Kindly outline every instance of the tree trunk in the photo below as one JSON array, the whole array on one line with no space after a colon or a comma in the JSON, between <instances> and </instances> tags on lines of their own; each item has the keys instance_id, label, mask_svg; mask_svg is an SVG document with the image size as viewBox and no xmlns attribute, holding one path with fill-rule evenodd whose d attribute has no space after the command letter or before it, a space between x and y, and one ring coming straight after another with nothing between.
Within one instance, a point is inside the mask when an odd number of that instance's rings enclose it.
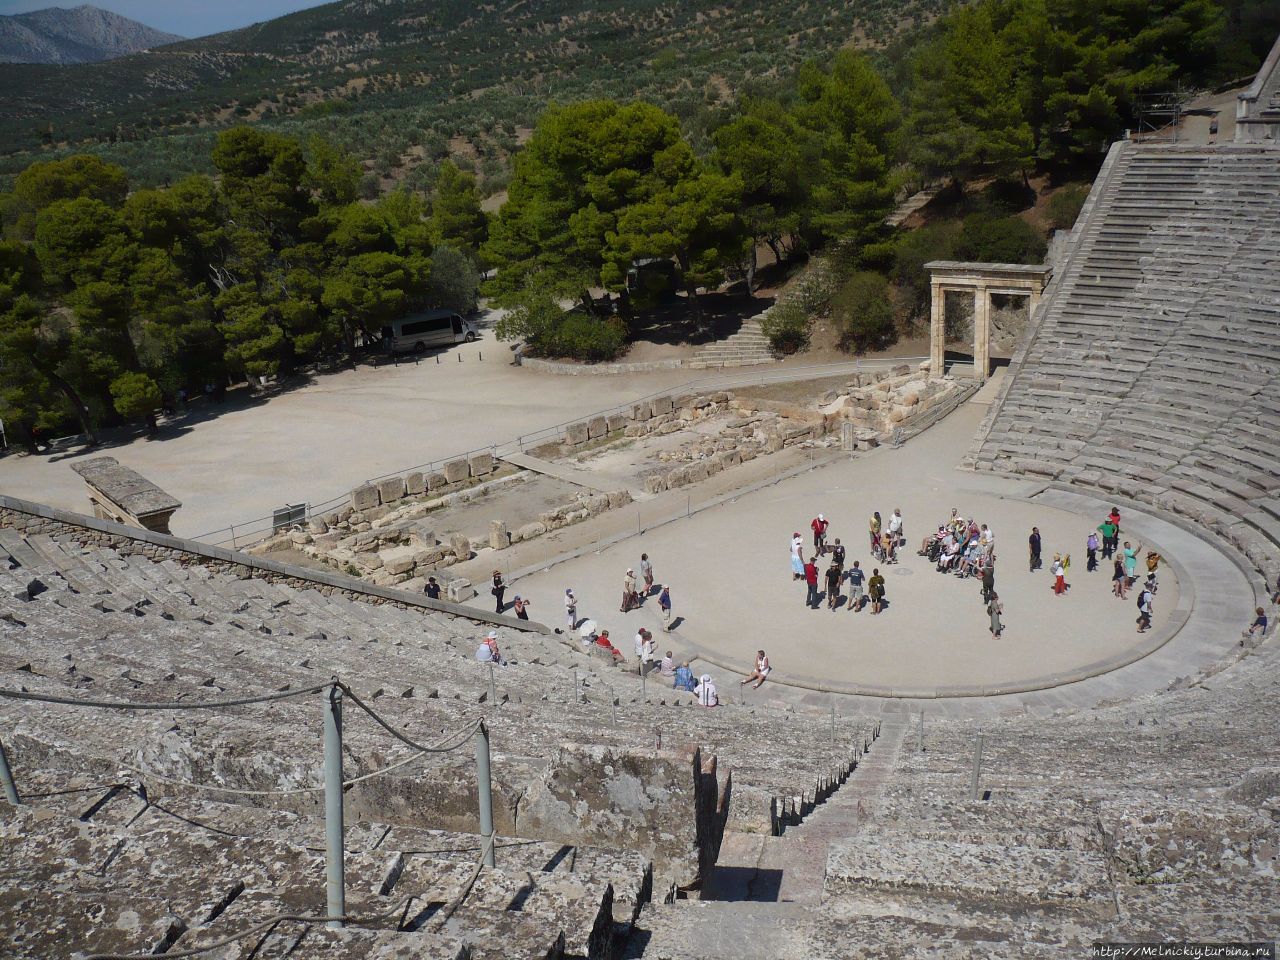
<instances>
[{"instance_id":1,"label":"tree trunk","mask_svg":"<svg viewBox=\"0 0 1280 960\"><path fill-rule=\"evenodd\" d=\"M88 445L97 447L99 440L91 425L87 407L71 384L49 367L36 362L32 357L33 366L66 396L75 411Z\"/></svg>"},{"instance_id":2,"label":"tree trunk","mask_svg":"<svg viewBox=\"0 0 1280 960\"><path fill-rule=\"evenodd\" d=\"M349 322L343 319L339 324L348 366L354 370L356 366L355 353L354 332Z\"/></svg>"},{"instance_id":3,"label":"tree trunk","mask_svg":"<svg viewBox=\"0 0 1280 960\"><path fill-rule=\"evenodd\" d=\"M750 251L746 273L747 292L749 297L755 296L755 277L757 266L756 244L753 239Z\"/></svg>"},{"instance_id":4,"label":"tree trunk","mask_svg":"<svg viewBox=\"0 0 1280 960\"><path fill-rule=\"evenodd\" d=\"M780 247L778 238L773 236L769 236L764 239L775 258L775 263L781 265L784 259L784 253Z\"/></svg>"}]
</instances>

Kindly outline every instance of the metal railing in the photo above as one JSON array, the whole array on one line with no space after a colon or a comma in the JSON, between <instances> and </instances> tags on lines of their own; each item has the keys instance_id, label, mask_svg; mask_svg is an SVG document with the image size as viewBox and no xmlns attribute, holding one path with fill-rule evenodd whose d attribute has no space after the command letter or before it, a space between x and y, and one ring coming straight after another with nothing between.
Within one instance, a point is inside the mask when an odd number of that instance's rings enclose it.
<instances>
[{"instance_id":1,"label":"metal railing","mask_svg":"<svg viewBox=\"0 0 1280 960\"><path fill-rule=\"evenodd\" d=\"M929 358L922 355L868 360L857 360L754 372L746 372L698 378L592 412L495 444L491 444L397 469L365 480L366 485L416 472L436 472L449 462L467 459L477 454L488 453L497 458L561 440L571 425L595 418L627 413L635 406L668 396L850 375L902 364L916 364ZM274 514L235 523L189 538L219 547L229 545L234 549L254 544L288 526L278 526ZM304 522L335 509L348 502L349 490L319 503L306 503Z\"/></svg>"},{"instance_id":2,"label":"metal railing","mask_svg":"<svg viewBox=\"0 0 1280 960\"><path fill-rule=\"evenodd\" d=\"M323 786L270 790L254 790L178 781L121 763L116 764L146 779L194 790L237 795L263 796L323 792L326 845L326 915L322 917L281 915L270 922L290 920L341 927L348 921L360 922L346 914L343 791L356 784L392 772L425 755L453 752L474 737L477 766L478 815L482 849L470 882L443 913L441 923L454 913L468 894L483 866L495 866L489 732L482 718L470 721L429 746L417 743L375 712L345 683L335 676L328 682L303 688L217 701L195 702L138 702L80 699L0 688L0 699L122 712L216 710L277 701L323 693ZM350 780L344 780L342 734L344 697L366 714L382 729L414 751L409 757ZM17 807L22 801L7 755L0 743L0 785L7 801ZM193 956L245 937L264 927L257 923L230 938L176 954ZM91 954L88 960L111 960L122 955L130 959L140 955Z\"/></svg>"}]
</instances>

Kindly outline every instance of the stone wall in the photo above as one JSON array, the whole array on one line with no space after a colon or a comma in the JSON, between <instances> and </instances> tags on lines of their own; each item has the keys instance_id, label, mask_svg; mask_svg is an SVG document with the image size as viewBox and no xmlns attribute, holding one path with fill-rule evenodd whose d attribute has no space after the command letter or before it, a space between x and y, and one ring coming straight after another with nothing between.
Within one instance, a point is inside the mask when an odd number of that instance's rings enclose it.
<instances>
[{"instance_id":1,"label":"stone wall","mask_svg":"<svg viewBox=\"0 0 1280 960\"><path fill-rule=\"evenodd\" d=\"M894 430L903 431L934 408L945 404L968 385L957 380L928 378L927 363L914 372L906 365L895 366L888 376L876 377L868 382L867 375L852 382L842 391L828 391L823 400L823 410L879 434L882 439L892 436Z\"/></svg>"},{"instance_id":2,"label":"stone wall","mask_svg":"<svg viewBox=\"0 0 1280 960\"><path fill-rule=\"evenodd\" d=\"M660 360L607 363L575 363L561 362L525 356L521 358L521 365L544 373L573 376L614 375L672 369L678 369L685 364L680 357Z\"/></svg>"},{"instance_id":3,"label":"stone wall","mask_svg":"<svg viewBox=\"0 0 1280 960\"><path fill-rule=\"evenodd\" d=\"M416 471L365 484L351 491L349 505L319 516L312 521L312 526L322 525L327 529L313 532L326 532L330 526L362 532L367 531L372 523L404 505L402 501L426 498L437 499L445 494L481 484L500 467L492 453L485 451L443 462L438 470Z\"/></svg>"},{"instance_id":4,"label":"stone wall","mask_svg":"<svg viewBox=\"0 0 1280 960\"><path fill-rule=\"evenodd\" d=\"M520 802L517 834L568 843L627 848L651 858L661 879L687 888L700 881L715 862L723 834L727 804L721 800L714 757L704 764L699 748L684 757L667 750L647 755L604 747L562 747L540 783L534 785Z\"/></svg>"},{"instance_id":5,"label":"stone wall","mask_svg":"<svg viewBox=\"0 0 1280 960\"><path fill-rule=\"evenodd\" d=\"M513 528L501 516L491 521L486 537L476 539L457 531L437 531L436 523L446 518L437 511L492 491L525 482L524 472L434 498L406 500L372 520L351 521L359 515L348 507L335 512L332 526L322 518L313 519L306 530L283 531L251 549L262 554L282 547L292 547L339 570L381 586L398 586L420 593L427 578L469 558L486 547L499 550L632 503L632 493L626 489L600 493L583 492L558 507L542 512L537 519ZM495 514L500 512L500 505L495 503Z\"/></svg>"}]
</instances>

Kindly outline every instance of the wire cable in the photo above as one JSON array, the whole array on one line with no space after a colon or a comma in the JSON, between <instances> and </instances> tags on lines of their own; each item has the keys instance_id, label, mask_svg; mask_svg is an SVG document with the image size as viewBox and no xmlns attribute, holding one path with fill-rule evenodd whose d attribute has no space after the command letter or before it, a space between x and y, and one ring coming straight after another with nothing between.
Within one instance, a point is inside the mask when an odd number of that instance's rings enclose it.
<instances>
[{"instance_id":1,"label":"wire cable","mask_svg":"<svg viewBox=\"0 0 1280 960\"><path fill-rule=\"evenodd\" d=\"M495 845L497 833L495 829L485 841L472 874L458 895L441 914L435 925L435 932L440 932L448 921L469 895L485 864L485 860Z\"/></svg>"},{"instance_id":2,"label":"wire cable","mask_svg":"<svg viewBox=\"0 0 1280 960\"><path fill-rule=\"evenodd\" d=\"M473 721L470 727L456 732L463 737L461 742L448 747L443 747L438 744L430 747L420 744L398 731L359 698L349 686L342 682L338 682L339 688L348 695L356 706L367 714L380 726L397 739L416 750L423 752L438 753L450 752L460 747L463 741L477 730L483 722L479 719ZM440 741L441 744L446 743L454 737L450 736Z\"/></svg>"},{"instance_id":3,"label":"wire cable","mask_svg":"<svg viewBox=\"0 0 1280 960\"><path fill-rule=\"evenodd\" d=\"M28 692L0 689L0 698L41 702L72 706L129 711L218 709L279 700L317 693L331 686L334 682L330 681L308 687L224 701L144 703L114 701L82 700Z\"/></svg>"}]
</instances>

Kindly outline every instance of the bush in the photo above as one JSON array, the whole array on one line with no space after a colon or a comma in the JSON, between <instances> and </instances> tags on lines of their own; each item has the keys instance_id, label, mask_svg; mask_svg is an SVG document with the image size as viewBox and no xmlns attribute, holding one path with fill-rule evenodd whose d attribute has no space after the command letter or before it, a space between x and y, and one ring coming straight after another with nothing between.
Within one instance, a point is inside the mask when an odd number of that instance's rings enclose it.
<instances>
[{"instance_id":1,"label":"bush","mask_svg":"<svg viewBox=\"0 0 1280 960\"><path fill-rule=\"evenodd\" d=\"M1033 226L1017 216L998 217L985 213L977 213L964 218L954 254L958 260L1000 263L1042 263L1047 247L1045 240Z\"/></svg>"},{"instance_id":2,"label":"bush","mask_svg":"<svg viewBox=\"0 0 1280 960\"><path fill-rule=\"evenodd\" d=\"M793 354L808 344L810 336L812 317L796 299L777 303L766 315L761 322L762 330L774 350L783 354Z\"/></svg>"},{"instance_id":3,"label":"bush","mask_svg":"<svg viewBox=\"0 0 1280 960\"><path fill-rule=\"evenodd\" d=\"M895 340L894 311L891 288L888 281L883 275L868 271L862 271L852 275L838 291L832 303L832 320L840 334L840 347L848 352L862 353L887 346Z\"/></svg>"},{"instance_id":4,"label":"bush","mask_svg":"<svg viewBox=\"0 0 1280 960\"><path fill-rule=\"evenodd\" d=\"M613 360L622 352L626 339L626 325L617 317L609 317L602 320L580 311L572 311L562 315L562 319L555 329L551 342L551 355L595 362Z\"/></svg>"},{"instance_id":5,"label":"bush","mask_svg":"<svg viewBox=\"0 0 1280 960\"><path fill-rule=\"evenodd\" d=\"M149 419L162 404L162 395L159 387L150 376L139 372L127 372L110 381L109 390L115 407L119 414L129 420Z\"/></svg>"},{"instance_id":6,"label":"bush","mask_svg":"<svg viewBox=\"0 0 1280 960\"><path fill-rule=\"evenodd\" d=\"M1052 195L1047 204L1047 210L1052 226L1057 229L1068 229L1073 226L1089 194L1090 188L1088 184L1070 184L1063 187Z\"/></svg>"},{"instance_id":7,"label":"bush","mask_svg":"<svg viewBox=\"0 0 1280 960\"><path fill-rule=\"evenodd\" d=\"M994 180L984 192L983 199L992 209L1006 214L1019 212L1035 205L1036 199L1036 192L1020 178L1004 177Z\"/></svg>"},{"instance_id":8,"label":"bush","mask_svg":"<svg viewBox=\"0 0 1280 960\"><path fill-rule=\"evenodd\" d=\"M960 231L960 223L953 221L944 221L900 234L890 273L891 278L901 291L901 305L906 316L913 317L928 307L930 292L929 275L923 266L930 261L954 259L956 246Z\"/></svg>"},{"instance_id":9,"label":"bush","mask_svg":"<svg viewBox=\"0 0 1280 960\"><path fill-rule=\"evenodd\" d=\"M495 330L500 340L524 340L529 353L551 358L566 358L595 362L615 359L622 352L626 339L626 327L619 318L609 317L602 320L582 311L563 312L555 295L548 289L531 288L516 296L513 308L498 321Z\"/></svg>"}]
</instances>

